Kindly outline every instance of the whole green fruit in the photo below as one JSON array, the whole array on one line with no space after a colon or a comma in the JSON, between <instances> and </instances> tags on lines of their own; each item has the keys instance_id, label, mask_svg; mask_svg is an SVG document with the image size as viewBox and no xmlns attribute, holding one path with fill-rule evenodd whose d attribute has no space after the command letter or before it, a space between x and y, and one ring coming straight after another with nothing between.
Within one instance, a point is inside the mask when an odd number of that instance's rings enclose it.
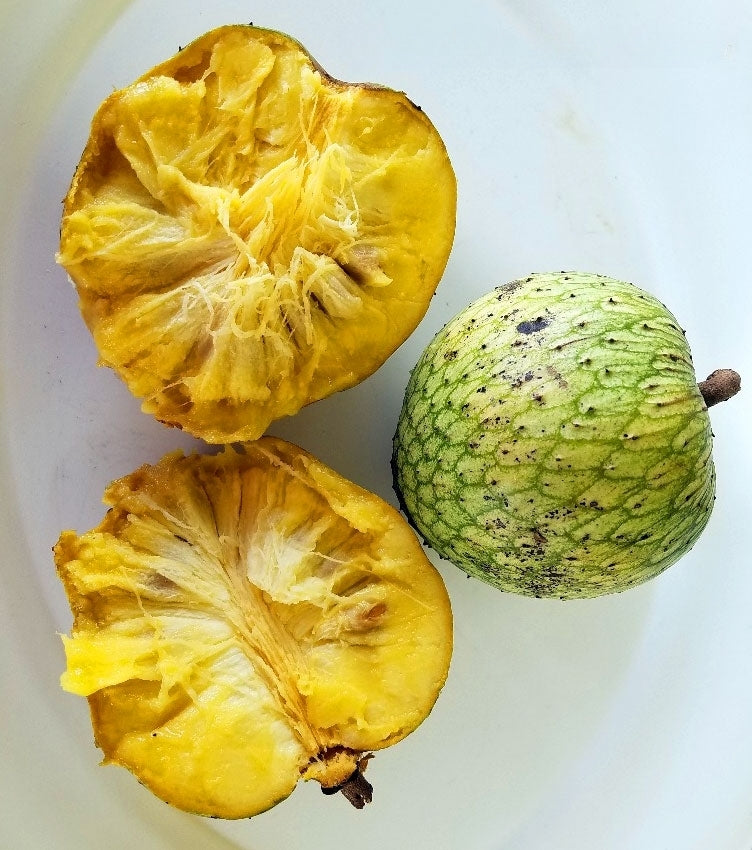
<instances>
[{"instance_id":1,"label":"whole green fruit","mask_svg":"<svg viewBox=\"0 0 752 850\"><path fill-rule=\"evenodd\" d=\"M621 591L656 576L687 552L703 531L713 507L715 483L708 404L729 397L740 387L738 374L723 369L698 386L685 336L673 315L655 298L631 284L592 274L563 273L534 275L498 288L476 301L447 324L427 347L410 377L394 441L395 487L407 516L432 548L462 569L500 589L540 597L579 598Z\"/></svg>"}]
</instances>

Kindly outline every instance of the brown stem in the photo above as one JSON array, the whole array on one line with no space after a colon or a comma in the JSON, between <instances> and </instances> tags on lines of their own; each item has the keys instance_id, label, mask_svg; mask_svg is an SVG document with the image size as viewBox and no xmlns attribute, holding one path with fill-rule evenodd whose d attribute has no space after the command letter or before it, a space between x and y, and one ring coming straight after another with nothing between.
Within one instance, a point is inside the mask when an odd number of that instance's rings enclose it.
<instances>
[{"instance_id":1,"label":"brown stem","mask_svg":"<svg viewBox=\"0 0 752 850\"><path fill-rule=\"evenodd\" d=\"M699 383L698 387L708 408L718 403L728 400L739 392L741 385L740 375L732 369L720 369L711 373L706 380Z\"/></svg>"},{"instance_id":2,"label":"brown stem","mask_svg":"<svg viewBox=\"0 0 752 850\"><path fill-rule=\"evenodd\" d=\"M328 795L341 792L350 803L357 809L362 809L368 803L372 802L373 787L365 778L363 774L372 755L372 753L360 759L354 772L341 784L331 787L322 787L322 792Z\"/></svg>"},{"instance_id":3,"label":"brown stem","mask_svg":"<svg viewBox=\"0 0 752 850\"><path fill-rule=\"evenodd\" d=\"M350 803L357 809L361 809L368 803L372 802L372 794L373 790L372 786L358 769L342 785L340 789L343 794Z\"/></svg>"}]
</instances>

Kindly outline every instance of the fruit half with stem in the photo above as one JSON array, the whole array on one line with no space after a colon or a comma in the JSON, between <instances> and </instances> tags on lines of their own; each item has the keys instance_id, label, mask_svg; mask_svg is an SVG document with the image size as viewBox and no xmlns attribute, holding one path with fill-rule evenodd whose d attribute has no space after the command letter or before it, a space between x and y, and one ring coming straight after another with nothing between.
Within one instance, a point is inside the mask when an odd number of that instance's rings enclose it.
<instances>
[{"instance_id":1,"label":"fruit half with stem","mask_svg":"<svg viewBox=\"0 0 752 850\"><path fill-rule=\"evenodd\" d=\"M358 808L370 799L370 787L362 774L371 753L402 740L427 717L447 676L452 646L451 610L444 584L403 517L378 497L354 485L299 448L280 440L264 437L241 451L229 449L215 456L172 454L111 484L104 497L110 508L100 527L81 535L64 531L55 548L55 560L75 618L70 637L63 637L67 659L63 688L88 698L96 742L108 762L125 766L157 795L177 807L200 814L234 819L255 815L290 795L299 779L317 779L326 791L341 790Z\"/></svg>"}]
</instances>

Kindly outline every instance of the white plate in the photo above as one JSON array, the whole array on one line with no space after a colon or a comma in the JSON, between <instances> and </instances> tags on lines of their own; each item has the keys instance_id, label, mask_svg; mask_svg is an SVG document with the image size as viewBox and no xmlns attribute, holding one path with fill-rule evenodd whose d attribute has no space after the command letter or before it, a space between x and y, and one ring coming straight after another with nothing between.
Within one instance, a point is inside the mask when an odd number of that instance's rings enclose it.
<instances>
[{"instance_id":1,"label":"white plate","mask_svg":"<svg viewBox=\"0 0 752 850\"><path fill-rule=\"evenodd\" d=\"M456 648L449 681L430 717L416 733L372 762L375 802L360 813L308 783L270 812L248 821L225 823L186 815L158 802L123 769L99 767L85 702L58 689L63 657L58 632L68 631L71 618L49 554L61 528L87 529L99 521L104 484L173 447L193 445L149 419L112 374L95 368L95 353L64 272L54 262L61 203L99 100L204 31L222 23L249 21L298 37L332 74L342 79L378 81L403 90L425 109L445 138L459 180L457 241L445 276L423 324L381 370L359 387L317 404L272 430L299 443L354 480L393 501L388 463L391 439L409 369L433 333L472 298L495 285L535 270L570 268L602 272L641 284L670 305L688 332L700 378L719 366L734 366L751 381L749 252L752 205L751 17L745 0L708 2L553 0L381 0L198 2L31 0L0 11L2 39L2 310L0 467L2 730L0 846L11 848L173 848L494 850L748 850L752 845L752 580L750 391L712 412L719 485L716 509L702 540L680 563L648 585L615 597L572 604L507 597L440 562L455 611Z\"/></svg>"}]
</instances>

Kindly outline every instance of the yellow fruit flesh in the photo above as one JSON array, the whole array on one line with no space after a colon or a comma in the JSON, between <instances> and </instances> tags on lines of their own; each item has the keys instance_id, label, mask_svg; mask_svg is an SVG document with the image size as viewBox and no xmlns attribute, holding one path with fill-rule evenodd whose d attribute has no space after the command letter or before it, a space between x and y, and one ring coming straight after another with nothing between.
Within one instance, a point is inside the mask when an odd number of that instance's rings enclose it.
<instances>
[{"instance_id":1,"label":"yellow fruit flesh","mask_svg":"<svg viewBox=\"0 0 752 850\"><path fill-rule=\"evenodd\" d=\"M297 43L280 34L248 27L226 27L207 34L131 86L111 95L101 106L65 204L59 258L77 286L82 311L104 363L117 370L148 411L213 443L257 438L274 419L294 413L305 404L357 383L377 368L418 324L443 271L454 234L456 182L443 144L432 124L403 94L372 86L347 85L329 78Z\"/></svg>"},{"instance_id":2,"label":"yellow fruit flesh","mask_svg":"<svg viewBox=\"0 0 752 850\"><path fill-rule=\"evenodd\" d=\"M244 817L263 811L288 795L301 777L318 779L325 787L340 784L353 772L362 753L391 745L412 731L428 714L446 677L451 651L451 614L444 585L401 516L375 496L349 483L295 446L266 437L239 454L231 450L214 457L171 455L111 485L105 496L112 508L98 528L81 536L65 531L55 549L56 562L75 616L71 637L64 638L68 668L61 681L66 689L89 698L96 739L107 760L127 766L158 795L182 809L224 817Z\"/></svg>"}]
</instances>

